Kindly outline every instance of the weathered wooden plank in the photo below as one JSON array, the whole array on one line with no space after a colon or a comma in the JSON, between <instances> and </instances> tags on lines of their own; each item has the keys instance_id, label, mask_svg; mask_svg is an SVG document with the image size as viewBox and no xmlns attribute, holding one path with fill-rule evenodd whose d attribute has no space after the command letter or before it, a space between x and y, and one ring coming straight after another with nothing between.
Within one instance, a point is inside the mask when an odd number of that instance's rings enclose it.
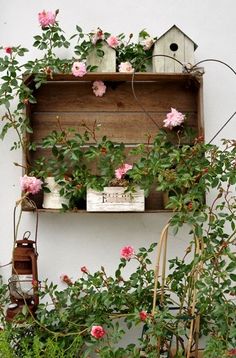
<instances>
[{"instance_id":1,"label":"weathered wooden plank","mask_svg":"<svg viewBox=\"0 0 236 358\"><path fill-rule=\"evenodd\" d=\"M164 73L165 69L165 57L161 55L165 54L165 42L160 40L158 43L158 45L154 45L152 61L152 65L153 71L154 72Z\"/></svg>"},{"instance_id":2,"label":"weathered wooden plank","mask_svg":"<svg viewBox=\"0 0 236 358\"><path fill-rule=\"evenodd\" d=\"M151 135L150 142L152 143L154 137L159 129L163 127L163 121L166 117L166 112L158 113L152 112L150 115L153 121L144 113L136 112L120 112L116 113L112 112L99 113L93 112L78 113L74 112L64 113L55 113L37 112L32 115L31 121L33 129L33 134L30 136L32 141L38 142L52 131L55 130L73 128L78 132L82 133L86 130L84 125L92 129L95 122L99 125L96 135L98 142L105 135L111 140L117 142L122 142L130 144L143 143L147 143L148 135ZM185 126L195 128L197 129L198 125L196 112L192 112L188 114ZM90 142L94 143L92 137ZM178 110L183 111L179 107Z\"/></svg>"},{"instance_id":3,"label":"weathered wooden plank","mask_svg":"<svg viewBox=\"0 0 236 358\"><path fill-rule=\"evenodd\" d=\"M134 87L137 100L135 100L130 83L125 82L115 83L112 82L106 83L107 87L106 94L102 97L96 97L92 91L92 82L64 83L60 82L52 82L41 86L37 92L37 104L32 105L32 112L44 111L49 112L64 111L68 112L83 111L99 111L103 112L112 111L116 112L123 111L141 111L140 103L147 111L169 111L171 107L180 108L185 111L193 111L197 109L197 100L196 95L198 90L192 82L186 83L171 82L167 83L158 83L152 82L146 83L140 82L136 83Z\"/></svg>"},{"instance_id":4,"label":"weathered wooden plank","mask_svg":"<svg viewBox=\"0 0 236 358\"><path fill-rule=\"evenodd\" d=\"M183 63L184 63L184 51L185 53L184 44L184 34L177 28L173 28L170 32L169 31L163 39L165 42L165 54L166 54L177 59ZM165 72L182 72L183 68L182 67L178 62L173 59L169 58L165 58ZM172 44L176 44L178 47L176 51L172 51L170 47Z\"/></svg>"},{"instance_id":5,"label":"weathered wooden plank","mask_svg":"<svg viewBox=\"0 0 236 358\"><path fill-rule=\"evenodd\" d=\"M175 81L182 82L191 81L196 82L195 74L183 73L159 73L147 72L125 73L121 73L117 72L111 73L109 72L105 73L89 72L82 77L76 77L71 74L53 74L52 79L49 75L46 81L51 82L79 82L100 80L105 81L118 81L116 82L125 81L132 81L132 80L145 82L146 81L164 82L166 83L170 81ZM29 86L29 85L33 84L34 80L34 76L30 75L24 77L24 83Z\"/></svg>"},{"instance_id":6,"label":"weathered wooden plank","mask_svg":"<svg viewBox=\"0 0 236 358\"><path fill-rule=\"evenodd\" d=\"M186 35L184 38L184 52L185 50L184 56L184 60L185 64L190 63L192 65L193 65L195 61L194 60L194 44Z\"/></svg>"},{"instance_id":7,"label":"weathered wooden plank","mask_svg":"<svg viewBox=\"0 0 236 358\"><path fill-rule=\"evenodd\" d=\"M199 84L200 82L200 87L197 93L197 102L198 106L197 111L197 116L198 130L198 134L201 135L205 136L204 127L204 119L203 102L203 81L201 77Z\"/></svg>"},{"instance_id":8,"label":"weathered wooden plank","mask_svg":"<svg viewBox=\"0 0 236 358\"><path fill-rule=\"evenodd\" d=\"M163 193L159 192L157 192L155 187L153 187L153 188L150 192L148 197L146 198L145 199L145 211L148 210L157 210L159 209L164 210L164 204L163 197Z\"/></svg>"}]
</instances>

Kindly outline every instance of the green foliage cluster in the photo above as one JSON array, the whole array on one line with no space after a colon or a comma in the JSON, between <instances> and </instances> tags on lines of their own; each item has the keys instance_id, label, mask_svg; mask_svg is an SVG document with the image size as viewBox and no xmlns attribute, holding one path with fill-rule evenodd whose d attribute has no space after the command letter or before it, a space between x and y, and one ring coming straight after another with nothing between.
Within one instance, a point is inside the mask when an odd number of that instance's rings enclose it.
<instances>
[{"instance_id":1,"label":"green foliage cluster","mask_svg":"<svg viewBox=\"0 0 236 358\"><path fill-rule=\"evenodd\" d=\"M27 86L27 78L34 74L34 85L36 89L46 82L48 77L53 78L53 74L62 73L66 74L71 73L72 64L76 61L85 61L90 52L96 50L98 57L104 57L104 52L101 48L104 41L109 37L110 33L106 32L103 33L104 40L98 40L94 43L91 38L96 34L92 33L85 34L80 26L76 25L76 33L71 36L69 40L65 37L64 32L60 26L57 20L54 25L50 25L46 27L42 27L42 34L34 36L33 46L42 52L42 56L33 60L29 60L24 63L23 58L29 50L21 45L9 48L9 52L1 45L0 50L5 53L0 59L0 72L4 72L1 78L0 100L0 104L4 109L5 113L2 118L3 124L0 133L0 140L4 138L9 129L17 130L18 140L14 142L11 149L24 148L25 144L23 139L25 132L31 133L28 115L24 112L26 103L35 103L32 86ZM145 71L150 61L151 49L145 50L141 43L130 43L131 35L129 41L125 41L125 34L120 34L118 37L119 45L116 49L117 67L123 61L130 61L133 67L138 71ZM74 56L71 58L60 58L57 53L58 49L63 48L68 49L75 40L74 51ZM143 29L139 34L140 41L150 35ZM88 66L86 71L92 71L96 70L96 66ZM14 106L14 101L17 97L18 103Z\"/></svg>"},{"instance_id":2,"label":"green foliage cluster","mask_svg":"<svg viewBox=\"0 0 236 358\"><path fill-rule=\"evenodd\" d=\"M207 339L204 358L215 358L233 356L236 346L236 317L235 313L236 279L235 271L236 265L235 245L236 233L235 221L236 217L235 196L231 195L235 187L235 157L236 145L235 141L225 141L223 150L210 145L210 156L204 156L209 162L208 168L197 181L201 185L203 180L208 191L215 188L216 193L210 205L203 204L200 211L196 208L182 209L171 216L170 225L176 230L185 223L189 225L190 242L183 257L169 259L169 270L163 281L158 283L155 291L155 272L153 268L153 251L157 245L153 244L149 249L141 248L128 261L122 257L114 275L109 276L103 266L96 273L90 273L87 268L81 268L83 275L74 281L67 277L65 290L61 290L53 283L43 282L39 290L41 300L34 318L31 314L21 315L12 323L5 322L5 311L1 309L1 319L3 330L0 334L0 350L4 358L27 357L96 357L109 358L142 357L155 358L168 355L172 347L178 348L175 357L186 357L186 341L189 337L192 322L199 323L199 335L205 335ZM121 342L124 335L130 334L135 326L140 327L140 338L124 347ZM95 324L105 328L105 336L99 339L92 337L91 329ZM130 260L136 263L134 270L128 277L125 270ZM7 302L6 294L7 286L1 284L2 306ZM198 339L198 329L194 335L194 344ZM197 142L196 146L202 149L202 144ZM142 318L140 312L145 312L146 317ZM156 302L154 298L155 292L157 296ZM188 155L193 155L191 149Z\"/></svg>"},{"instance_id":3,"label":"green foliage cluster","mask_svg":"<svg viewBox=\"0 0 236 358\"><path fill-rule=\"evenodd\" d=\"M140 175L140 185L143 181L142 172L146 167L153 171L157 187L165 184L165 189L175 191L168 204L176 210L169 222L175 234L181 226L188 225L191 239L183 257L176 257L169 260L168 274L158 283L155 291L155 272L153 268L153 257L154 243L149 249L141 248L129 261L122 258L114 274L109 276L103 267L93 274L83 267L83 275L74 282L70 279L66 279L67 287L61 291L54 283L42 282L39 292L41 300L35 316L19 316L14 323L6 323L4 307L8 301L6 284L1 283L1 319L3 330L0 334L0 351L7 357L86 357L95 356L105 358L145 357L152 358L160 357L170 351L173 346L178 348L175 357L186 357L186 338L189 339L192 322L200 329L195 331L193 343L197 342L199 334L208 337L204 354L205 358L231 357L236 347L236 309L234 297L236 296L236 258L235 251L236 229L235 223L236 215L235 195L236 173L235 159L236 149L236 141L224 140L222 148L212 145L207 145L198 140L192 146L181 143L178 148L166 140L164 131L156 136L153 148L146 146L141 162L146 160L150 166L136 164L129 175L135 182ZM54 133L45 139L44 146L55 144L53 151L56 158L61 156L64 162L68 147L79 144L83 146L89 134L86 130L83 135L75 135L70 138L70 133ZM123 148L114 151L114 145L104 138L102 142L88 150L87 156L95 159L99 169L103 168L103 160L99 156L102 148L102 156L110 151L110 155L118 154L114 158L115 166L123 157ZM123 348L121 338L130 333L135 326L141 327L139 340ZM97 325L104 327L106 334L100 340L91 336L91 327ZM83 157L79 150L74 158L69 150L69 162L73 167L73 160L78 163ZM214 190L214 196L211 203L205 203L204 192ZM133 272L127 278L126 267L132 259L136 264ZM167 171L167 175L156 175L162 171ZM140 312L145 312L146 318L142 319ZM62 147L56 146L59 139ZM111 162L109 158L108 173ZM155 166L150 165L152 159ZM154 160L155 155L159 160Z\"/></svg>"}]
</instances>

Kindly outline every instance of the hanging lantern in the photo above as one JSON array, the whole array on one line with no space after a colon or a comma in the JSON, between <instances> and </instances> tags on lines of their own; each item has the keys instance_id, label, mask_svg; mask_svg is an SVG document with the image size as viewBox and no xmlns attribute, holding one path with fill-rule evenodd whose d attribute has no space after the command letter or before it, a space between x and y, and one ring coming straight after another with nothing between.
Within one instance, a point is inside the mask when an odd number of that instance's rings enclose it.
<instances>
[{"instance_id":1,"label":"hanging lantern","mask_svg":"<svg viewBox=\"0 0 236 358\"><path fill-rule=\"evenodd\" d=\"M30 232L28 231L25 232L22 240L14 240L15 246L13 251L12 266L12 275L9 280L9 287L11 303L7 308L6 317L7 321L12 321L18 313L22 313L23 307L26 306L31 313L34 314L37 308L39 302L38 291L38 281L37 258L38 256L36 247L37 239L38 216L37 215L36 226L35 241L29 240ZM16 237L16 232L14 226L14 237ZM14 212L14 224L15 222L15 210Z\"/></svg>"}]
</instances>

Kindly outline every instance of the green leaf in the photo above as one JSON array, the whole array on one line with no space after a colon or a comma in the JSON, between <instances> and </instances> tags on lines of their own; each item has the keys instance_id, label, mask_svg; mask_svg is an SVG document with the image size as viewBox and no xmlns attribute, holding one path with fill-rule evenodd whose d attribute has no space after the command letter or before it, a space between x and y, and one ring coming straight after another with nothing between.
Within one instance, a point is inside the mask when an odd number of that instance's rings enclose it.
<instances>
[{"instance_id":1,"label":"green leaf","mask_svg":"<svg viewBox=\"0 0 236 358\"><path fill-rule=\"evenodd\" d=\"M82 32L82 28L80 26L76 25L76 30L81 33Z\"/></svg>"},{"instance_id":2,"label":"green leaf","mask_svg":"<svg viewBox=\"0 0 236 358\"><path fill-rule=\"evenodd\" d=\"M9 101L5 101L5 106L8 110L10 107L10 102Z\"/></svg>"},{"instance_id":3,"label":"green leaf","mask_svg":"<svg viewBox=\"0 0 236 358\"><path fill-rule=\"evenodd\" d=\"M45 186L44 185L43 190L45 193L50 193L51 192L49 188Z\"/></svg>"},{"instance_id":4,"label":"green leaf","mask_svg":"<svg viewBox=\"0 0 236 358\"><path fill-rule=\"evenodd\" d=\"M58 153L58 148L55 146L52 147L52 152L55 157L57 157Z\"/></svg>"},{"instance_id":5,"label":"green leaf","mask_svg":"<svg viewBox=\"0 0 236 358\"><path fill-rule=\"evenodd\" d=\"M3 127L0 133L0 139L3 140L8 130L11 126L10 123L6 123Z\"/></svg>"},{"instance_id":6,"label":"green leaf","mask_svg":"<svg viewBox=\"0 0 236 358\"><path fill-rule=\"evenodd\" d=\"M236 262L232 262L226 267L226 271L229 272L234 272L232 271L236 270Z\"/></svg>"},{"instance_id":7,"label":"green leaf","mask_svg":"<svg viewBox=\"0 0 236 358\"><path fill-rule=\"evenodd\" d=\"M228 256L231 260L236 262L236 255L231 252L228 252Z\"/></svg>"},{"instance_id":8,"label":"green leaf","mask_svg":"<svg viewBox=\"0 0 236 358\"><path fill-rule=\"evenodd\" d=\"M200 225L196 225L194 230L195 234L198 238L202 237L203 233L202 227Z\"/></svg>"},{"instance_id":9,"label":"green leaf","mask_svg":"<svg viewBox=\"0 0 236 358\"><path fill-rule=\"evenodd\" d=\"M32 128L27 126L26 128L26 132L29 133L33 133L33 132Z\"/></svg>"},{"instance_id":10,"label":"green leaf","mask_svg":"<svg viewBox=\"0 0 236 358\"><path fill-rule=\"evenodd\" d=\"M230 274L230 276L231 280L236 281L236 274Z\"/></svg>"},{"instance_id":11,"label":"green leaf","mask_svg":"<svg viewBox=\"0 0 236 358\"><path fill-rule=\"evenodd\" d=\"M41 86L42 82L40 81L39 81L35 83L35 88L37 89Z\"/></svg>"},{"instance_id":12,"label":"green leaf","mask_svg":"<svg viewBox=\"0 0 236 358\"><path fill-rule=\"evenodd\" d=\"M178 229L179 229L177 225L175 225L172 229L172 231L174 236L178 233Z\"/></svg>"},{"instance_id":13,"label":"green leaf","mask_svg":"<svg viewBox=\"0 0 236 358\"><path fill-rule=\"evenodd\" d=\"M26 316L28 312L28 306L26 305L24 305L21 312L22 312L23 315Z\"/></svg>"},{"instance_id":14,"label":"green leaf","mask_svg":"<svg viewBox=\"0 0 236 358\"><path fill-rule=\"evenodd\" d=\"M37 35L35 37L34 35L34 39L37 41L39 41L43 38L41 36Z\"/></svg>"},{"instance_id":15,"label":"green leaf","mask_svg":"<svg viewBox=\"0 0 236 358\"><path fill-rule=\"evenodd\" d=\"M98 57L103 57L104 55L104 51L100 49L96 49L98 50L96 52Z\"/></svg>"},{"instance_id":16,"label":"green leaf","mask_svg":"<svg viewBox=\"0 0 236 358\"><path fill-rule=\"evenodd\" d=\"M231 228L234 232L235 228L235 222L233 221L231 221Z\"/></svg>"},{"instance_id":17,"label":"green leaf","mask_svg":"<svg viewBox=\"0 0 236 358\"><path fill-rule=\"evenodd\" d=\"M7 82L10 81L10 76L2 76L1 79Z\"/></svg>"}]
</instances>

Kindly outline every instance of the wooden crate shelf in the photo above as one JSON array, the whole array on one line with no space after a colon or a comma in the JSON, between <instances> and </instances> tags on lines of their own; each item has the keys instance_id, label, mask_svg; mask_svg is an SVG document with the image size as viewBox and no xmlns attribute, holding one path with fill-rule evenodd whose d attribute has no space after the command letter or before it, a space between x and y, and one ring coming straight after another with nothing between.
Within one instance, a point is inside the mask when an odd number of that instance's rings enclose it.
<instances>
[{"instance_id":1,"label":"wooden crate shelf","mask_svg":"<svg viewBox=\"0 0 236 358\"><path fill-rule=\"evenodd\" d=\"M58 129L58 118L63 129L70 127L80 132L83 123L90 127L95 121L101 125L97 135L98 140L105 135L114 142L123 142L129 148L141 143L147 143L147 133L151 135L151 141L157 132L159 127L163 127L163 120L172 107L183 113L188 113L188 126L194 128L197 134L203 134L202 99L202 79L192 74L184 73L138 73L134 74L126 73L87 73L83 78L60 74L55 75L38 89L34 89L34 95L38 103L28 105L27 108L33 133L27 136L27 140L37 142L37 151L25 153L25 161L32 161L46 153L40 146L41 140L53 130ZM164 209L162 195L154 190L146 200L146 212L154 212ZM92 90L92 83L96 80L103 80L108 88L103 97L96 97ZM25 79L25 83L32 88L34 88L33 75ZM137 100L133 97L132 84L134 89ZM145 111L154 119L152 121Z\"/></svg>"}]
</instances>

